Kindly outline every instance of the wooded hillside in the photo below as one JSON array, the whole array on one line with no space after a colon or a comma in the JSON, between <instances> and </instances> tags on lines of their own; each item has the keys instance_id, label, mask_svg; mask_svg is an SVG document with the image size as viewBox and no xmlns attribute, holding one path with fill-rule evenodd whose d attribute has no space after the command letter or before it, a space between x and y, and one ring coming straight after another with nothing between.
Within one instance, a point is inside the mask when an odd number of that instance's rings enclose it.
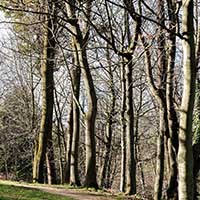
<instances>
[{"instance_id":1,"label":"wooded hillside","mask_svg":"<svg viewBox=\"0 0 200 200\"><path fill-rule=\"evenodd\" d=\"M137 0L133 1L129 0L118 1L108 0L1 0L0 5L0 154L0 178L38 183L59 184L69 184L73 186L80 186L109 189L130 195L139 194L142 198L158 200L165 199L172 200L200 200L200 82L199 69L200 47L199 15L200 1L186 0L179 1L173 0Z\"/></svg>"}]
</instances>

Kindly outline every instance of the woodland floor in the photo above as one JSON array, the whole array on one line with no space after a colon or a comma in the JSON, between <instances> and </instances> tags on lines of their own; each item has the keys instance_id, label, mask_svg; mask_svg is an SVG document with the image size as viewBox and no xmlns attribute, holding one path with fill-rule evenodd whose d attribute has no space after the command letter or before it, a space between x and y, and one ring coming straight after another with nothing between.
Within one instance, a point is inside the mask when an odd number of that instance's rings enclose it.
<instances>
[{"instance_id":1,"label":"woodland floor","mask_svg":"<svg viewBox=\"0 0 200 200\"><path fill-rule=\"evenodd\" d=\"M137 198L125 197L119 196L112 194L108 192L99 192L91 191L84 189L72 189L60 186L55 186L43 185L31 184L16 182L4 181L0 181L0 184L3 184L15 186L26 188L41 190L41 191L53 194L65 196L70 197L76 200L112 200L110 199L117 200L128 200L135 199Z\"/></svg>"}]
</instances>

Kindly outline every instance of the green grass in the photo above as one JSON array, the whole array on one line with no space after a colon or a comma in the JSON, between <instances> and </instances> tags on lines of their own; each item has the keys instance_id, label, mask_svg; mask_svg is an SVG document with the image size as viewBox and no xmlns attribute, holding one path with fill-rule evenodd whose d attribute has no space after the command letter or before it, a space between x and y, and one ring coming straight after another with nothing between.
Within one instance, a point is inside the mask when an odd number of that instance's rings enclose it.
<instances>
[{"instance_id":1,"label":"green grass","mask_svg":"<svg viewBox=\"0 0 200 200\"><path fill-rule=\"evenodd\" d=\"M57 195L51 194L44 192L41 191L36 189L30 189L22 187L15 186L9 185L0 184L0 200L73 200L73 199L68 197Z\"/></svg>"}]
</instances>

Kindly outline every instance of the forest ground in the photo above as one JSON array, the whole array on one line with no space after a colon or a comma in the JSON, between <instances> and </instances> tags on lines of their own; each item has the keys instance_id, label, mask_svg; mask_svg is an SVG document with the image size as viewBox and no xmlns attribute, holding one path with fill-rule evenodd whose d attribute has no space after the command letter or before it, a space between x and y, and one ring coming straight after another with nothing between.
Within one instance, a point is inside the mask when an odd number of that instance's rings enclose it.
<instances>
[{"instance_id":1,"label":"forest ground","mask_svg":"<svg viewBox=\"0 0 200 200\"><path fill-rule=\"evenodd\" d=\"M135 199L137 198L131 197L126 197L115 195L110 192L88 190L84 189L74 189L68 188L64 186L53 186L37 184L32 184L21 182L2 181L0 181L0 184L10 185L20 187L32 189L36 189L41 191L53 194L60 195L68 197L72 197L75 200L112 200L110 199L117 200L128 200Z\"/></svg>"}]
</instances>

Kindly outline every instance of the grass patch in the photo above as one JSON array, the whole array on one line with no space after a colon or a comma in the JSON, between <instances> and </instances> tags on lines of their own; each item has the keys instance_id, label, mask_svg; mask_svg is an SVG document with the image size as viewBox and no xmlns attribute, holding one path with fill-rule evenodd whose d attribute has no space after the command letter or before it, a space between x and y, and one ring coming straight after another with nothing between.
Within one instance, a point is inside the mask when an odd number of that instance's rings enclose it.
<instances>
[{"instance_id":1,"label":"grass patch","mask_svg":"<svg viewBox=\"0 0 200 200\"><path fill-rule=\"evenodd\" d=\"M0 200L59 200L73 200L72 198L59 195L50 194L36 189L32 189L21 187L9 185L0 184Z\"/></svg>"}]
</instances>

